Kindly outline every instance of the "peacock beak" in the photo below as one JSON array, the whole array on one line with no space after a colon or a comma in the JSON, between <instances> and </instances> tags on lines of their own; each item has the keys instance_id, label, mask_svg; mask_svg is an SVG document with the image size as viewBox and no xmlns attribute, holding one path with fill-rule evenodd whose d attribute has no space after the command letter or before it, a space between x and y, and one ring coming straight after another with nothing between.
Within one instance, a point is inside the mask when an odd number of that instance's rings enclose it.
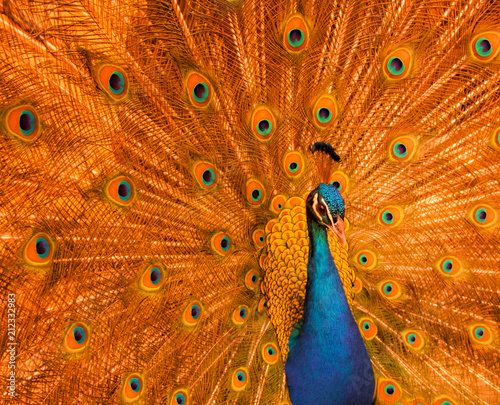
<instances>
[{"instance_id":1,"label":"peacock beak","mask_svg":"<svg viewBox=\"0 0 500 405\"><path fill-rule=\"evenodd\" d=\"M343 219L339 216L338 216L336 221L333 225L327 224L325 224L328 230L329 230L336 236L340 243L342 247L345 247L346 243L345 228L345 223Z\"/></svg>"}]
</instances>

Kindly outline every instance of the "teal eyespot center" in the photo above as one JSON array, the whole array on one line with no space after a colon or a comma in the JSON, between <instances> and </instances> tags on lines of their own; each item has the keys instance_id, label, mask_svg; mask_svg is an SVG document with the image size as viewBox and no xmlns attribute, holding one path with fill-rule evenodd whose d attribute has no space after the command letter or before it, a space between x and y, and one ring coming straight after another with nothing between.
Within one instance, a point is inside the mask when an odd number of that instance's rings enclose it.
<instances>
[{"instance_id":1,"label":"teal eyespot center","mask_svg":"<svg viewBox=\"0 0 500 405\"><path fill-rule=\"evenodd\" d=\"M297 28L290 30L287 36L288 42L291 46L295 48L299 47L303 44L305 39L305 35L303 31Z\"/></svg>"},{"instance_id":2,"label":"teal eyespot center","mask_svg":"<svg viewBox=\"0 0 500 405\"><path fill-rule=\"evenodd\" d=\"M280 203L279 205L278 203L278 209L280 209L280 211L283 207L284 206Z\"/></svg>"},{"instance_id":3,"label":"teal eyespot center","mask_svg":"<svg viewBox=\"0 0 500 405\"><path fill-rule=\"evenodd\" d=\"M196 102L202 103L206 101L209 95L209 90L207 84L203 82L199 82L194 88L192 92L193 97Z\"/></svg>"},{"instance_id":4,"label":"teal eyespot center","mask_svg":"<svg viewBox=\"0 0 500 405\"><path fill-rule=\"evenodd\" d=\"M397 142L393 147L393 151L395 155L396 156L400 158L406 157L408 153L406 145L400 142Z\"/></svg>"},{"instance_id":5,"label":"teal eyespot center","mask_svg":"<svg viewBox=\"0 0 500 405\"><path fill-rule=\"evenodd\" d=\"M157 285L161 280L161 272L159 268L155 267L153 267L150 271L150 279L153 285Z\"/></svg>"},{"instance_id":6,"label":"teal eyespot center","mask_svg":"<svg viewBox=\"0 0 500 405\"><path fill-rule=\"evenodd\" d=\"M364 321L362 326L364 330L369 330L370 328L370 323L366 321Z\"/></svg>"},{"instance_id":7,"label":"teal eyespot center","mask_svg":"<svg viewBox=\"0 0 500 405\"><path fill-rule=\"evenodd\" d=\"M296 162L291 162L288 166L289 171L292 173L294 173L298 171L300 167L298 163Z\"/></svg>"},{"instance_id":8,"label":"teal eyespot center","mask_svg":"<svg viewBox=\"0 0 500 405\"><path fill-rule=\"evenodd\" d=\"M480 339L484 336L485 332L485 329L482 327L478 327L474 330L474 334L476 338Z\"/></svg>"},{"instance_id":9,"label":"teal eyespot center","mask_svg":"<svg viewBox=\"0 0 500 405\"><path fill-rule=\"evenodd\" d=\"M275 350L271 347L268 347L267 350L268 354L272 356L275 354Z\"/></svg>"},{"instance_id":10,"label":"teal eyespot center","mask_svg":"<svg viewBox=\"0 0 500 405\"><path fill-rule=\"evenodd\" d=\"M131 196L131 186L129 182L124 180L123 180L119 182L118 191L118 195L120 199L124 201L128 200Z\"/></svg>"},{"instance_id":11,"label":"teal eyespot center","mask_svg":"<svg viewBox=\"0 0 500 405\"><path fill-rule=\"evenodd\" d=\"M221 239L220 246L223 251L228 251L231 245L231 243L229 237L225 236Z\"/></svg>"},{"instance_id":12,"label":"teal eyespot center","mask_svg":"<svg viewBox=\"0 0 500 405\"><path fill-rule=\"evenodd\" d=\"M257 131L260 135L265 136L269 135L273 128L271 121L267 120L268 119L263 119L257 123L256 128Z\"/></svg>"},{"instance_id":13,"label":"teal eyespot center","mask_svg":"<svg viewBox=\"0 0 500 405\"><path fill-rule=\"evenodd\" d=\"M416 334L412 333L411 333L407 335L407 342L411 344L415 343L416 339Z\"/></svg>"},{"instance_id":14,"label":"teal eyespot center","mask_svg":"<svg viewBox=\"0 0 500 405\"><path fill-rule=\"evenodd\" d=\"M245 373L244 373L240 371L241 372L237 372L236 377L240 382L244 382L246 379Z\"/></svg>"},{"instance_id":15,"label":"teal eyespot center","mask_svg":"<svg viewBox=\"0 0 500 405\"><path fill-rule=\"evenodd\" d=\"M202 175L202 183L208 186L212 185L215 181L215 173L213 169L209 168L205 170Z\"/></svg>"},{"instance_id":16,"label":"teal eyespot center","mask_svg":"<svg viewBox=\"0 0 500 405\"><path fill-rule=\"evenodd\" d=\"M194 303L191 307L191 315L194 320L198 319L201 313L201 311L199 305L195 304Z\"/></svg>"},{"instance_id":17,"label":"teal eyespot center","mask_svg":"<svg viewBox=\"0 0 500 405\"><path fill-rule=\"evenodd\" d=\"M44 259L49 256L50 251L50 247L48 242L46 238L42 237L38 237L35 242L35 247L37 255L42 259Z\"/></svg>"},{"instance_id":18,"label":"teal eyespot center","mask_svg":"<svg viewBox=\"0 0 500 405\"><path fill-rule=\"evenodd\" d=\"M261 190L257 189L254 189L251 194L251 196L252 200L256 202L261 200L260 199L262 198L262 194Z\"/></svg>"},{"instance_id":19,"label":"teal eyespot center","mask_svg":"<svg viewBox=\"0 0 500 405\"><path fill-rule=\"evenodd\" d=\"M183 405L185 403L186 399L184 394L183 393L179 393L175 396L175 400L178 405Z\"/></svg>"},{"instance_id":20,"label":"teal eyespot center","mask_svg":"<svg viewBox=\"0 0 500 405\"><path fill-rule=\"evenodd\" d=\"M388 295L393 291L393 287L391 283L386 283L383 289L383 290L386 295Z\"/></svg>"},{"instance_id":21,"label":"teal eyespot center","mask_svg":"<svg viewBox=\"0 0 500 405\"><path fill-rule=\"evenodd\" d=\"M475 213L475 218L479 223L483 223L486 221L487 217L487 213L485 209L483 208L479 208Z\"/></svg>"},{"instance_id":22,"label":"teal eyespot center","mask_svg":"<svg viewBox=\"0 0 500 405\"><path fill-rule=\"evenodd\" d=\"M141 384L140 380L136 378L132 378L131 380L130 378L129 384L133 391L135 392L139 392L141 388Z\"/></svg>"},{"instance_id":23,"label":"teal eyespot center","mask_svg":"<svg viewBox=\"0 0 500 405\"><path fill-rule=\"evenodd\" d=\"M247 312L245 308L240 308L239 313L240 317L243 319L245 319L247 315Z\"/></svg>"},{"instance_id":24,"label":"teal eyespot center","mask_svg":"<svg viewBox=\"0 0 500 405\"><path fill-rule=\"evenodd\" d=\"M382 215L382 220L383 218L384 223L388 224L392 224L394 221L394 217L392 213L390 211L386 210L387 211L384 211Z\"/></svg>"},{"instance_id":25,"label":"teal eyespot center","mask_svg":"<svg viewBox=\"0 0 500 405\"><path fill-rule=\"evenodd\" d=\"M114 94L118 95L122 93L125 87L125 80L122 74L118 71L113 71L113 72L110 76L108 86L109 90Z\"/></svg>"},{"instance_id":26,"label":"teal eyespot center","mask_svg":"<svg viewBox=\"0 0 500 405\"><path fill-rule=\"evenodd\" d=\"M367 255L361 255L359 260L361 260L359 261L363 264L366 264L368 261L367 257L365 256Z\"/></svg>"},{"instance_id":27,"label":"teal eyespot center","mask_svg":"<svg viewBox=\"0 0 500 405\"><path fill-rule=\"evenodd\" d=\"M19 120L19 128L22 134L27 136L32 135L35 130L35 119L34 115L31 111L27 110L23 110L20 115Z\"/></svg>"},{"instance_id":28,"label":"teal eyespot center","mask_svg":"<svg viewBox=\"0 0 500 405\"><path fill-rule=\"evenodd\" d=\"M86 335L85 330L81 327L78 326L73 329L73 335L77 343L81 344L82 343L86 340Z\"/></svg>"},{"instance_id":29,"label":"teal eyespot center","mask_svg":"<svg viewBox=\"0 0 500 405\"><path fill-rule=\"evenodd\" d=\"M453 269L453 262L450 260L445 260L442 265L442 270L447 273L451 273L451 272Z\"/></svg>"},{"instance_id":30,"label":"teal eyespot center","mask_svg":"<svg viewBox=\"0 0 500 405\"><path fill-rule=\"evenodd\" d=\"M395 57L391 57L388 62L388 66L387 67L390 73L393 75L397 76L402 74L405 70L405 66L403 62L400 58Z\"/></svg>"},{"instance_id":31,"label":"teal eyespot center","mask_svg":"<svg viewBox=\"0 0 500 405\"><path fill-rule=\"evenodd\" d=\"M385 393L388 395L394 395L396 391L394 386L392 385L387 385L385 388Z\"/></svg>"},{"instance_id":32,"label":"teal eyespot center","mask_svg":"<svg viewBox=\"0 0 500 405\"><path fill-rule=\"evenodd\" d=\"M319 108L316 112L316 117L319 122L323 124L325 124L329 122L332 119L333 115L329 109L325 107L321 107L323 108Z\"/></svg>"},{"instance_id":33,"label":"teal eyespot center","mask_svg":"<svg viewBox=\"0 0 500 405\"><path fill-rule=\"evenodd\" d=\"M476 41L475 46L476 52L481 56L485 57L490 55L492 52L492 48L491 44L489 40L483 37L481 37Z\"/></svg>"}]
</instances>

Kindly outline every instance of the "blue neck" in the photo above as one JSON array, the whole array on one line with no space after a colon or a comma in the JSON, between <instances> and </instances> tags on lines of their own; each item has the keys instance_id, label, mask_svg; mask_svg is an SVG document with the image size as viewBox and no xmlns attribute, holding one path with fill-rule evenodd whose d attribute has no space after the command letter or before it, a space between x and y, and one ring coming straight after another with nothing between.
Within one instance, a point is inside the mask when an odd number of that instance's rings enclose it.
<instances>
[{"instance_id":1,"label":"blue neck","mask_svg":"<svg viewBox=\"0 0 500 405\"><path fill-rule=\"evenodd\" d=\"M292 405L323 405L346 404L367 405L372 403L375 384L371 363L357 325L350 310L340 277L329 249L326 228L308 218L309 240L308 276L302 326L298 335L293 337L290 342L290 350L285 368Z\"/></svg>"}]
</instances>

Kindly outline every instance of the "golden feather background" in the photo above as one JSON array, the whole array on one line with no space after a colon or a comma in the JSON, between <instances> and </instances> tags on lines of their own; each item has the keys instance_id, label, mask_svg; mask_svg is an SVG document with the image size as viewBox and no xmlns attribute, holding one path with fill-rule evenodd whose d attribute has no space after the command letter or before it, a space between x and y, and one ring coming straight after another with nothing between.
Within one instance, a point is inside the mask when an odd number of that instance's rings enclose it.
<instances>
[{"instance_id":1,"label":"golden feather background","mask_svg":"<svg viewBox=\"0 0 500 405\"><path fill-rule=\"evenodd\" d=\"M470 214L480 204L485 204L500 216L500 141L500 56L484 61L474 56L473 43L481 33L500 32L500 5L494 1L316 1L203 0L195 1L32 1L0 2L0 171L1 270L0 287L5 304L9 293L16 293L16 401L23 404L125 403L124 385L131 374L143 377L143 388L135 403L172 404L179 389L185 389L190 404L277 404L287 400L283 363L267 364L260 348L277 339L262 303L261 287L249 288L244 279L250 269L265 277L258 261L263 250L253 242L252 234L278 215L269 209L273 196L302 196L319 184L318 168L306 148L316 141L330 142L342 159L338 168L350 182L344 191L350 259L364 288L354 298L355 319L370 318L377 327L377 336L366 342L377 377L395 380L402 389L401 403L441 404L443 395L458 404L500 404L499 316L500 297L498 220L484 228ZM31 106L39 118L39 134L29 142L13 134L5 120L9 112L19 106ZM310 37L303 52L286 51L285 24L293 14L303 16ZM30 265L24 256L27 244L40 232L53 240L53 257L45 266ZM99 82L99 69L107 64L122 69L128 81L127 95L117 100ZM387 57L403 46L412 55L407 76L400 80L388 78L383 67ZM128 206L114 203L105 192L107 183L122 175L134 184L136 196ZM191 71L206 78L212 89L209 106L200 108L191 101L186 82ZM314 124L314 105L322 95L331 95L339 108L334 122L324 130ZM251 116L258 107L267 107L277 122L272 138L264 143L255 134ZM88 325L88 339L82 352L69 353L63 341L75 323ZM404 162L391 159L391 143L408 134L416 140L414 157ZM151 264L165 267L161 288L151 293L141 288L140 279ZM218 181L214 189L203 188L195 174L196 162L207 162L215 167ZM282 159L292 150L304 154L303 175L288 177ZM451 255L464 263L461 275L451 278L438 269L439 259ZM401 209L402 224L387 228L376 219L387 206ZM487 345L475 343L469 327L477 323L489 326L493 340ZM250 179L260 180L265 191L262 204L251 204L246 188ZM226 256L216 253L210 239L220 231L231 238L231 251ZM409 348L401 334L408 330L421 331L426 340L422 351ZM403 293L397 300L387 300L377 286L385 280L396 281ZM183 312L195 301L201 303L202 316L194 327L182 322ZM8 376L8 335L2 333L0 361L1 378ZM230 380L242 366L248 371L249 384L238 392ZM378 264L369 270L356 261L359 251L373 251ZM235 309L247 305L248 320L240 326L231 321ZM2 330L6 330L8 306L2 304Z\"/></svg>"}]
</instances>

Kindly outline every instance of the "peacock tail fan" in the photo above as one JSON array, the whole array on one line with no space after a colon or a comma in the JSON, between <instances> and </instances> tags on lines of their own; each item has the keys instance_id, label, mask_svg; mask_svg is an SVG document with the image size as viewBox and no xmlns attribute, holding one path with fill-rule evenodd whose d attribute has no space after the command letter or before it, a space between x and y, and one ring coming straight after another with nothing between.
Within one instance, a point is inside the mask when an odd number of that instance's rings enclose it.
<instances>
[{"instance_id":1,"label":"peacock tail fan","mask_svg":"<svg viewBox=\"0 0 500 405\"><path fill-rule=\"evenodd\" d=\"M500 404L499 311L500 185L500 3L488 1L444 1L304 0L60 1L18 0L0 3L0 277L2 325L0 367L3 378L15 375L2 390L2 399L26 404L111 403L130 404L289 404L284 365L289 337L300 327L307 277L308 239L304 200L321 182L334 185L345 200L346 245L330 236L329 245L376 376L376 404ZM341 162L319 161L311 146L320 141L333 147Z\"/></svg>"}]
</instances>

